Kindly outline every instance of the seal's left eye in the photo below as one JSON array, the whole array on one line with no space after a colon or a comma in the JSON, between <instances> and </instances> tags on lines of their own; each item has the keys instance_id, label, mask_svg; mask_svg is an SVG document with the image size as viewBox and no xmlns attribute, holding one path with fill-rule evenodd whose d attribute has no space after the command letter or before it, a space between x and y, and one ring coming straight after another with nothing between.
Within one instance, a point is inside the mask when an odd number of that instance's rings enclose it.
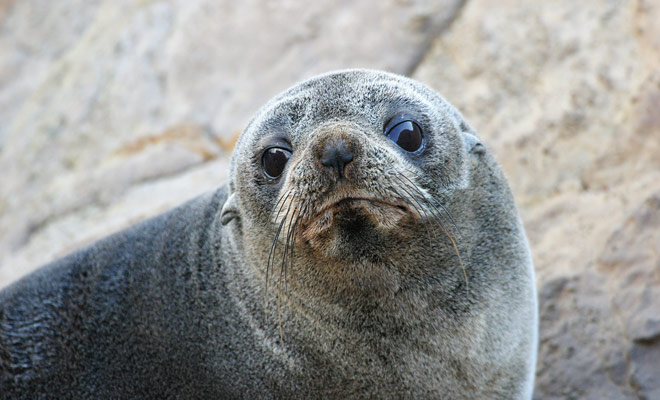
<instances>
[{"instance_id":1,"label":"seal's left eye","mask_svg":"<svg viewBox=\"0 0 660 400\"><path fill-rule=\"evenodd\" d=\"M423 137L421 128L415 121L409 120L405 120L395 124L394 126L388 128L385 133L387 137L403 149L409 152L414 152L420 149L423 144Z\"/></svg>"},{"instance_id":2,"label":"seal's left eye","mask_svg":"<svg viewBox=\"0 0 660 400\"><path fill-rule=\"evenodd\" d=\"M271 147L264 152L262 156L262 166L265 173L269 178L278 178L282 173L284 169L286 164L291 156L291 152L287 149L276 147Z\"/></svg>"}]
</instances>

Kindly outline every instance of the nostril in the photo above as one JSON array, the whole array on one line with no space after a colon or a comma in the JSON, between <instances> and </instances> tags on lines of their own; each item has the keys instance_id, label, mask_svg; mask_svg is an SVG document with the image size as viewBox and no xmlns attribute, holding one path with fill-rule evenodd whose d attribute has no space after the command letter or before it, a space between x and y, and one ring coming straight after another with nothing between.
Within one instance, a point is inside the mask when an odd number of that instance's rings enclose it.
<instances>
[{"instance_id":1,"label":"nostril","mask_svg":"<svg viewBox=\"0 0 660 400\"><path fill-rule=\"evenodd\" d=\"M341 154L341 158L344 163L346 164L352 161L354 157L355 156L351 153L343 153L345 154Z\"/></svg>"},{"instance_id":2,"label":"nostril","mask_svg":"<svg viewBox=\"0 0 660 400\"><path fill-rule=\"evenodd\" d=\"M329 156L323 157L321 161L322 165L329 167L334 166L335 162L336 164L337 159L335 155L333 155Z\"/></svg>"},{"instance_id":3,"label":"nostril","mask_svg":"<svg viewBox=\"0 0 660 400\"><path fill-rule=\"evenodd\" d=\"M343 141L339 142L326 145L320 160L321 164L325 166L334 168L337 172L339 179L343 178L344 167L354 159L354 154L349 151Z\"/></svg>"},{"instance_id":4,"label":"nostril","mask_svg":"<svg viewBox=\"0 0 660 400\"><path fill-rule=\"evenodd\" d=\"M346 164L352 161L354 157L354 155L348 151L343 143L329 145L324 151L322 155L321 162L324 166L333 166L338 163L341 164Z\"/></svg>"}]
</instances>

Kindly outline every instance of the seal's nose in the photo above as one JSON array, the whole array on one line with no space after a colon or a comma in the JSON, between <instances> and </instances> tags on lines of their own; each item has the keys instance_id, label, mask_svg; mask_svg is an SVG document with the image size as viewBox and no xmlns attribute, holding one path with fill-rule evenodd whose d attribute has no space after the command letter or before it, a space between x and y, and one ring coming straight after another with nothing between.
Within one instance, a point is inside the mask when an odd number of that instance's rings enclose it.
<instances>
[{"instance_id":1,"label":"seal's nose","mask_svg":"<svg viewBox=\"0 0 660 400\"><path fill-rule=\"evenodd\" d=\"M337 181L344 179L344 167L354 159L354 155L348 148L344 140L335 141L329 141L324 147L320 159L322 165L333 169L337 172Z\"/></svg>"}]
</instances>

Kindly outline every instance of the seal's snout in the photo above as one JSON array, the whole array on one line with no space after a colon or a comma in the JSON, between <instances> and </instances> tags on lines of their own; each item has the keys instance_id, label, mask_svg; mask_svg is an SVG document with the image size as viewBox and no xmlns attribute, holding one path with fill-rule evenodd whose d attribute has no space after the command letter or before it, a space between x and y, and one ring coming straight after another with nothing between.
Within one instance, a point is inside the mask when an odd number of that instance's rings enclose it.
<instances>
[{"instance_id":1,"label":"seal's snout","mask_svg":"<svg viewBox=\"0 0 660 400\"><path fill-rule=\"evenodd\" d=\"M320 164L330 169L335 175L337 182L345 178L345 174L344 172L346 165L353 161L354 157L354 152L352 151L352 147L348 141L343 138L337 138L339 139L329 140L326 141L320 154Z\"/></svg>"}]
</instances>

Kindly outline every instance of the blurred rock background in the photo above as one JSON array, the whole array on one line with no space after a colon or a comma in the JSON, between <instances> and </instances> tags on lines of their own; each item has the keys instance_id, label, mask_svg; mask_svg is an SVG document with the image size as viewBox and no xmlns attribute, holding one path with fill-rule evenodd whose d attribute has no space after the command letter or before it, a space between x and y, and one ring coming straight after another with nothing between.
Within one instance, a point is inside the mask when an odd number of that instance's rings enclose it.
<instances>
[{"instance_id":1,"label":"blurred rock background","mask_svg":"<svg viewBox=\"0 0 660 400\"><path fill-rule=\"evenodd\" d=\"M41 265L128 225L161 212L224 182L233 144L254 111L270 97L298 81L329 69L356 67L384 69L414 77L434 87L462 111L503 166L520 207L534 254L540 300L540 344L535 399L660 399L660 3L652 0L523 1L447 0L334 1L102 0L0 0L0 287Z\"/></svg>"}]
</instances>

